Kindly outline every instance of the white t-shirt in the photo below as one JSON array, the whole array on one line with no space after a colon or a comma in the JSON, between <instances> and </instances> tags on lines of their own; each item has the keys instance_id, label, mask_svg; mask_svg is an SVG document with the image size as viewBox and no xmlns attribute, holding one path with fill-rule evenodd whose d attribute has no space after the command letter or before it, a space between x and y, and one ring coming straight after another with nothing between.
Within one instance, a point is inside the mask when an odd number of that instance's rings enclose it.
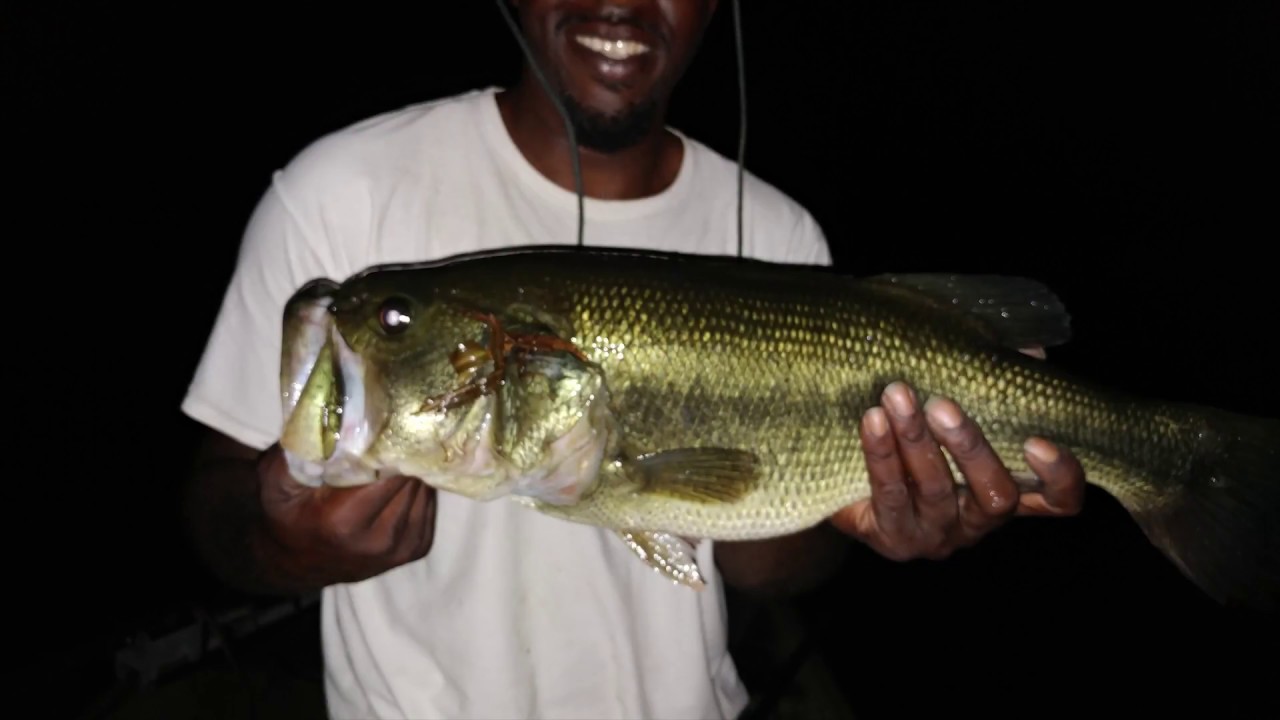
<instances>
[{"instance_id":1,"label":"white t-shirt","mask_svg":"<svg viewBox=\"0 0 1280 720\"><path fill-rule=\"evenodd\" d=\"M724 600L709 541L696 548L709 585L700 593L665 580L639 560L610 532L546 517L503 499L481 504L441 492L433 548L426 557L363 582L326 587L322 597L322 626L328 708L335 718L725 718L738 714L748 699L727 650ZM248 225L234 274L182 409L189 416L260 450L276 441L282 418L277 389L282 307L295 288L318 275L340 280L370 264L425 260L489 247L576 243L577 197L549 181L529 164L506 132L490 88L384 113L321 138L277 172ZM587 245L650 248L727 255L737 254L736 164L682 135L684 160L674 185L657 196L632 201L585 201ZM773 187L748 174L745 187L745 250L756 258L815 264L831 262L824 236L808 212Z\"/></svg>"}]
</instances>

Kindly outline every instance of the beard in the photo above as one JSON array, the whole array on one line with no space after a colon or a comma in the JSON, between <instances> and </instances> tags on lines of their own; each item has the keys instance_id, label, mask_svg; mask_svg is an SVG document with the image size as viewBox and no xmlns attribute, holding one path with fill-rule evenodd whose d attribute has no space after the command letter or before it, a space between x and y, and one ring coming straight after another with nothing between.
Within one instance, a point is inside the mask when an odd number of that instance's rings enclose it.
<instances>
[{"instance_id":1,"label":"beard","mask_svg":"<svg viewBox=\"0 0 1280 720\"><path fill-rule=\"evenodd\" d=\"M648 99L638 104L631 105L619 112L608 114L598 112L581 105L569 93L564 93L561 98L573 126L578 144L593 151L604 153L613 153L636 145L650 132L658 118L658 107L656 100Z\"/></svg>"}]
</instances>

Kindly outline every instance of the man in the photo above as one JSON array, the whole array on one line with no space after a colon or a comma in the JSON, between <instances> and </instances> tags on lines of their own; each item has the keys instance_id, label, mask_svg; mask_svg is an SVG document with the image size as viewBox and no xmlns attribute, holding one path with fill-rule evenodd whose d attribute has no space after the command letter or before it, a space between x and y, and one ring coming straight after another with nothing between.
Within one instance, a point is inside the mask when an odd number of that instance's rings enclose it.
<instances>
[{"instance_id":1,"label":"man","mask_svg":"<svg viewBox=\"0 0 1280 720\"><path fill-rule=\"evenodd\" d=\"M940 557L973 542L1015 512L1072 513L1080 505L1083 483L1079 465L1044 443L1045 460L1031 459L1046 483L1046 494L1021 499L1007 472L957 407L937 402L931 427L905 387L887 396L890 412L871 410L863 429L876 495L809 532L771 542L699 544L697 551L709 585L701 594L662 580L608 532L544 517L507 502L476 503L430 489L417 478L390 478L356 490L308 489L290 480L275 442L281 418L276 385L281 309L291 291L315 276L342 278L372 263L424 260L508 244L570 244L576 239L577 205L564 126L555 108L527 66L515 89L477 91L377 116L316 141L277 174L249 223L235 272L183 409L211 429L190 489L189 524L212 566L228 581L251 591L292 592L324 588L322 622L329 712L341 717L731 717L747 702L726 647L722 582L753 590L785 592L816 583L835 566L851 537L892 558ZM615 2L539 0L518 3L521 26L534 56L574 116L586 195L586 244L654 248L718 254L736 253L736 167L704 146L663 125L670 93L695 51L716 2ZM809 213L754 176L746 184L745 252L759 259L828 264L826 241ZM953 450L975 491L958 496L929 427Z\"/></svg>"}]
</instances>

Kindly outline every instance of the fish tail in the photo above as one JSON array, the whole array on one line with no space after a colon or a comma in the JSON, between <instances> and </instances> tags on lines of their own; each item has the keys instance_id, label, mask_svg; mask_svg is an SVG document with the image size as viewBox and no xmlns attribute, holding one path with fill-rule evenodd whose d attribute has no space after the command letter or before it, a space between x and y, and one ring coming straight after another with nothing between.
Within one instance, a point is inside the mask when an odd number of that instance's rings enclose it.
<instances>
[{"instance_id":1,"label":"fish tail","mask_svg":"<svg viewBox=\"0 0 1280 720\"><path fill-rule=\"evenodd\" d=\"M1188 461L1175 476L1175 481L1144 498L1121 498L1147 537L1199 588L1222 604L1274 615L1280 607L1280 420L1241 415L1215 409L1197 408L1194 412L1196 419Z\"/></svg>"}]
</instances>

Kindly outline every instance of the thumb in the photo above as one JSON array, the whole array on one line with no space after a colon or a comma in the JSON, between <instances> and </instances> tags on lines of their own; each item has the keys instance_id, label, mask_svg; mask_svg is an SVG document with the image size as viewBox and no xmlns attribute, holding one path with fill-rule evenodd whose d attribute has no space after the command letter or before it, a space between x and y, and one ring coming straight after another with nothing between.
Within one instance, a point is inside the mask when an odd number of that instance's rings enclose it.
<instances>
[{"instance_id":1,"label":"thumb","mask_svg":"<svg viewBox=\"0 0 1280 720\"><path fill-rule=\"evenodd\" d=\"M277 443L269 448L260 455L256 463L256 468L259 485L259 491L264 507L268 509L297 503L313 495L317 489L299 481L290 470L287 459Z\"/></svg>"}]
</instances>

